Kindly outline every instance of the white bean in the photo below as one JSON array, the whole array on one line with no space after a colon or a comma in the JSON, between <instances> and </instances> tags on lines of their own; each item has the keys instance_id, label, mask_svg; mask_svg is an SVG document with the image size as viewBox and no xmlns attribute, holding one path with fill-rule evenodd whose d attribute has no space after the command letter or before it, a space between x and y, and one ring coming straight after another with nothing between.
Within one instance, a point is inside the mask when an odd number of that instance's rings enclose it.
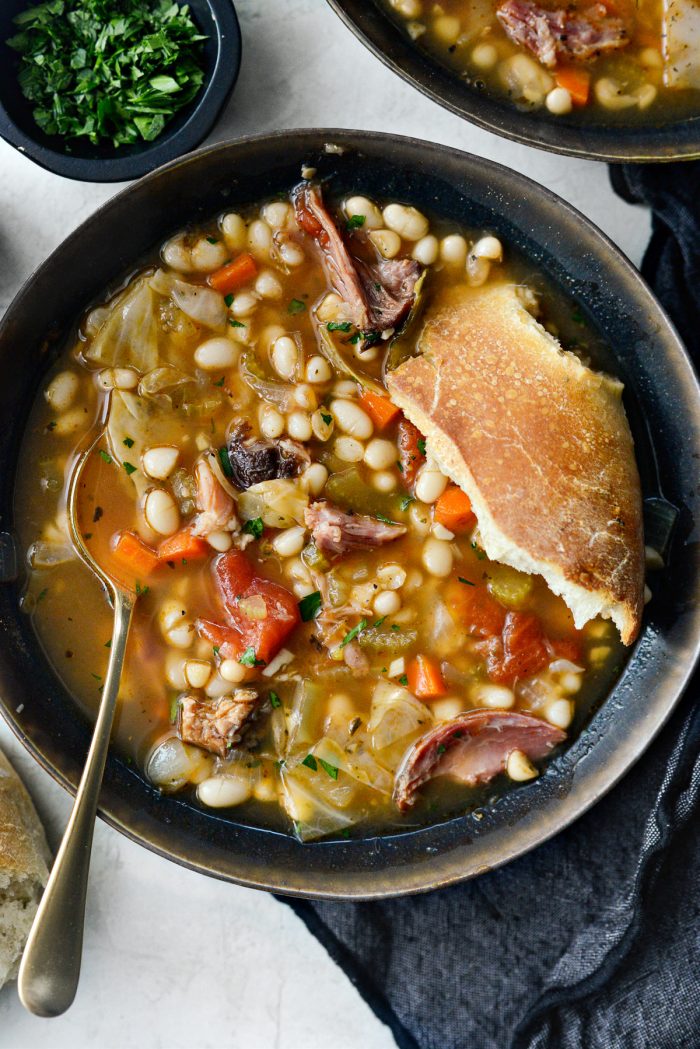
<instances>
[{"instance_id":1,"label":"white bean","mask_svg":"<svg viewBox=\"0 0 700 1049\"><path fill-rule=\"evenodd\" d=\"M506 771L510 779L516 782L524 782L534 778L538 775L537 769L532 764L524 753L519 750L513 750L507 758Z\"/></svg>"},{"instance_id":2,"label":"white bean","mask_svg":"<svg viewBox=\"0 0 700 1049\"><path fill-rule=\"evenodd\" d=\"M387 590L393 590L400 589L405 583L407 576L406 570L400 565L396 563L387 563L379 568L376 574L378 580L383 588Z\"/></svg>"},{"instance_id":3,"label":"white bean","mask_svg":"<svg viewBox=\"0 0 700 1049\"><path fill-rule=\"evenodd\" d=\"M474 47L471 53L471 61L478 69L486 71L493 68L496 64L498 60L498 53L496 48L493 44L487 43L480 43Z\"/></svg>"},{"instance_id":4,"label":"white bean","mask_svg":"<svg viewBox=\"0 0 700 1049\"><path fill-rule=\"evenodd\" d=\"M272 541L271 546L279 556L284 557L296 556L300 553L305 544L305 529L301 526L293 526L278 533Z\"/></svg>"},{"instance_id":5,"label":"white bean","mask_svg":"<svg viewBox=\"0 0 700 1049\"><path fill-rule=\"evenodd\" d=\"M45 397L50 406L56 411L61 412L68 409L74 401L79 389L79 379L75 373L70 371L62 371L53 378L45 390Z\"/></svg>"},{"instance_id":6,"label":"white bean","mask_svg":"<svg viewBox=\"0 0 700 1049\"><path fill-rule=\"evenodd\" d=\"M392 615L399 611L401 607L401 599L397 592L392 590L385 590L376 595L373 602L373 610L379 615Z\"/></svg>"},{"instance_id":7,"label":"white bean","mask_svg":"<svg viewBox=\"0 0 700 1049\"><path fill-rule=\"evenodd\" d=\"M154 531L161 535L168 536L177 531L180 523L180 516L178 507L172 495L162 488L154 488L147 493L144 506L144 514L147 522Z\"/></svg>"},{"instance_id":8,"label":"white bean","mask_svg":"<svg viewBox=\"0 0 700 1049\"><path fill-rule=\"evenodd\" d=\"M223 679L218 672L211 677L204 690L207 698L219 698L230 693L231 689L231 683Z\"/></svg>"},{"instance_id":9,"label":"white bean","mask_svg":"<svg viewBox=\"0 0 700 1049\"><path fill-rule=\"evenodd\" d=\"M384 208L383 215L384 221L388 229L393 231L403 238L410 241L418 241L428 234L429 226L428 219L414 207L393 202Z\"/></svg>"},{"instance_id":10,"label":"white bean","mask_svg":"<svg viewBox=\"0 0 700 1049\"><path fill-rule=\"evenodd\" d=\"M439 243L437 239L434 235L430 234L417 241L412 252L412 258L425 266L431 265L436 262L439 254Z\"/></svg>"},{"instance_id":11,"label":"white bean","mask_svg":"<svg viewBox=\"0 0 700 1049\"><path fill-rule=\"evenodd\" d=\"M458 234L451 234L443 238L440 244L440 257L446 264L463 267L466 263L467 249L467 243L464 237Z\"/></svg>"},{"instance_id":12,"label":"white bean","mask_svg":"<svg viewBox=\"0 0 700 1049\"><path fill-rule=\"evenodd\" d=\"M354 380L338 380L332 387L332 392L337 396L343 398L351 398L358 394L358 385Z\"/></svg>"},{"instance_id":13,"label":"white bean","mask_svg":"<svg viewBox=\"0 0 700 1049\"><path fill-rule=\"evenodd\" d=\"M167 242L163 247L161 252L163 260L168 267L182 273L189 272L193 269L191 254L190 250L187 248L181 235L178 235Z\"/></svg>"},{"instance_id":14,"label":"white bean","mask_svg":"<svg viewBox=\"0 0 700 1049\"><path fill-rule=\"evenodd\" d=\"M429 536L424 545L422 555L422 562L427 571L432 575L439 578L447 577L451 573L453 565L453 556L450 544Z\"/></svg>"},{"instance_id":15,"label":"white bean","mask_svg":"<svg viewBox=\"0 0 700 1049\"><path fill-rule=\"evenodd\" d=\"M227 338L220 336L208 339L200 344L194 352L194 360L196 365L204 371L217 371L232 368L238 359L238 349L236 344Z\"/></svg>"},{"instance_id":16,"label":"white bean","mask_svg":"<svg viewBox=\"0 0 700 1049\"><path fill-rule=\"evenodd\" d=\"M419 18L423 10L421 0L390 0L392 7L405 18L412 20Z\"/></svg>"},{"instance_id":17,"label":"white bean","mask_svg":"<svg viewBox=\"0 0 700 1049\"><path fill-rule=\"evenodd\" d=\"M189 621L181 621L179 624L168 631L165 636L168 643L172 646L179 649L186 649L191 646L195 638L195 627L193 622Z\"/></svg>"},{"instance_id":18,"label":"white bean","mask_svg":"<svg viewBox=\"0 0 700 1049\"><path fill-rule=\"evenodd\" d=\"M281 378L290 381L295 378L299 363L299 351L295 340L287 334L276 339L272 345L271 358L274 369Z\"/></svg>"},{"instance_id":19,"label":"white bean","mask_svg":"<svg viewBox=\"0 0 700 1049\"><path fill-rule=\"evenodd\" d=\"M445 697L434 701L431 705L431 711L434 717L438 721L443 721L450 720L465 710L465 705L463 701L455 697Z\"/></svg>"},{"instance_id":20,"label":"white bean","mask_svg":"<svg viewBox=\"0 0 700 1049\"><path fill-rule=\"evenodd\" d=\"M332 376L332 372L329 364L325 357L318 355L314 355L308 361L306 367L306 378L308 382L318 384L328 382Z\"/></svg>"},{"instance_id":21,"label":"white bean","mask_svg":"<svg viewBox=\"0 0 700 1049\"><path fill-rule=\"evenodd\" d=\"M164 663L165 667L165 675L167 683L173 688L182 691L187 687L187 682L184 670L187 661L183 657L178 651L170 651L166 654Z\"/></svg>"},{"instance_id":22,"label":"white bean","mask_svg":"<svg viewBox=\"0 0 700 1049\"><path fill-rule=\"evenodd\" d=\"M285 226L289 221L291 214L291 209L289 203L282 201L275 201L265 205L262 210L262 216L269 226L275 229L279 229Z\"/></svg>"},{"instance_id":23,"label":"white bean","mask_svg":"<svg viewBox=\"0 0 700 1049\"><path fill-rule=\"evenodd\" d=\"M177 465L179 458L179 450L172 446L154 446L145 450L142 457L142 465L145 474L153 479L164 480L170 475Z\"/></svg>"},{"instance_id":24,"label":"white bean","mask_svg":"<svg viewBox=\"0 0 700 1049\"><path fill-rule=\"evenodd\" d=\"M106 390L115 389L135 389L139 382L139 373L133 369L125 368L109 368L101 371L98 376L98 383L102 389Z\"/></svg>"},{"instance_id":25,"label":"white bean","mask_svg":"<svg viewBox=\"0 0 700 1049\"><path fill-rule=\"evenodd\" d=\"M192 688L201 689L205 687L211 675L211 665L208 661L200 660L187 660L184 665L184 676L187 682Z\"/></svg>"},{"instance_id":26,"label":"white bean","mask_svg":"<svg viewBox=\"0 0 700 1049\"><path fill-rule=\"evenodd\" d=\"M443 43L450 46L455 44L460 34L461 26L459 19L453 16L444 15L433 20L433 32L438 38Z\"/></svg>"},{"instance_id":27,"label":"white bean","mask_svg":"<svg viewBox=\"0 0 700 1049\"><path fill-rule=\"evenodd\" d=\"M354 437L366 440L372 436L373 425L369 415L353 401L341 399L335 399L331 405L331 410L338 426L342 431Z\"/></svg>"},{"instance_id":28,"label":"white bean","mask_svg":"<svg viewBox=\"0 0 700 1049\"><path fill-rule=\"evenodd\" d=\"M394 442L379 438L374 438L367 444L364 455L364 461L372 470L384 470L393 465L397 460L397 450Z\"/></svg>"},{"instance_id":29,"label":"white bean","mask_svg":"<svg viewBox=\"0 0 700 1049\"><path fill-rule=\"evenodd\" d=\"M597 100L603 107L613 111L617 111L636 106L638 101L635 95L623 93L622 89L618 81L610 77L602 77L595 82L594 91Z\"/></svg>"},{"instance_id":30,"label":"white bean","mask_svg":"<svg viewBox=\"0 0 700 1049\"><path fill-rule=\"evenodd\" d=\"M345 212L348 218L357 215L362 216L365 220L362 228L368 231L381 228L383 221L381 213L374 203L366 197L360 196L354 196L347 199L344 206Z\"/></svg>"},{"instance_id":31,"label":"white bean","mask_svg":"<svg viewBox=\"0 0 700 1049\"><path fill-rule=\"evenodd\" d=\"M294 393L294 401L299 407L308 411L314 411L318 403L318 398L313 387L305 382L296 386Z\"/></svg>"},{"instance_id":32,"label":"white bean","mask_svg":"<svg viewBox=\"0 0 700 1049\"><path fill-rule=\"evenodd\" d=\"M294 242L290 241L284 241L279 247L279 254L284 263L288 266L295 267L300 266L305 260L305 254L302 248Z\"/></svg>"},{"instance_id":33,"label":"white bean","mask_svg":"<svg viewBox=\"0 0 700 1049\"><path fill-rule=\"evenodd\" d=\"M57 419L53 428L53 433L59 436L66 436L75 433L87 425L89 417L86 409L77 407L68 410Z\"/></svg>"},{"instance_id":34,"label":"white bean","mask_svg":"<svg viewBox=\"0 0 700 1049\"><path fill-rule=\"evenodd\" d=\"M234 659L224 659L219 666L219 673L223 680L233 684L241 683L247 676L247 668Z\"/></svg>"},{"instance_id":35,"label":"white bean","mask_svg":"<svg viewBox=\"0 0 700 1049\"><path fill-rule=\"evenodd\" d=\"M498 709L508 709L514 706L515 702L515 693L509 688L502 685L487 683L481 683L473 687L470 694L472 701L481 706Z\"/></svg>"},{"instance_id":36,"label":"white bean","mask_svg":"<svg viewBox=\"0 0 700 1049\"><path fill-rule=\"evenodd\" d=\"M386 229L381 229L370 232L369 238L380 253L386 259L392 259L397 256L401 248L401 238L396 232Z\"/></svg>"},{"instance_id":37,"label":"white bean","mask_svg":"<svg viewBox=\"0 0 700 1049\"><path fill-rule=\"evenodd\" d=\"M467 260L466 272L467 276L467 281L470 286L479 287L483 285L488 278L490 273L491 263L488 259L475 257L470 253Z\"/></svg>"},{"instance_id":38,"label":"white bean","mask_svg":"<svg viewBox=\"0 0 700 1049\"><path fill-rule=\"evenodd\" d=\"M563 699L558 699L546 707L545 714L546 720L552 725L561 729L566 729L570 724L573 717L573 705L569 700Z\"/></svg>"},{"instance_id":39,"label":"white bean","mask_svg":"<svg viewBox=\"0 0 700 1049\"><path fill-rule=\"evenodd\" d=\"M262 435L267 438L273 440L279 438L284 431L285 421L281 413L274 407L270 405L264 405L260 411L260 427Z\"/></svg>"},{"instance_id":40,"label":"white bean","mask_svg":"<svg viewBox=\"0 0 700 1049\"><path fill-rule=\"evenodd\" d=\"M235 213L229 213L222 218L221 225L221 229L224 236L227 248L231 251L239 252L246 246L247 240L247 229L246 224L242 217Z\"/></svg>"},{"instance_id":41,"label":"white bean","mask_svg":"<svg viewBox=\"0 0 700 1049\"><path fill-rule=\"evenodd\" d=\"M286 424L287 432L290 437L301 442L305 442L310 440L312 435L312 429L309 415L303 411L292 411L287 417Z\"/></svg>"},{"instance_id":42,"label":"white bean","mask_svg":"<svg viewBox=\"0 0 700 1049\"><path fill-rule=\"evenodd\" d=\"M300 477L300 482L303 489L313 495L319 495L323 489L328 478L328 470L322 463L311 463Z\"/></svg>"},{"instance_id":43,"label":"white bean","mask_svg":"<svg viewBox=\"0 0 700 1049\"><path fill-rule=\"evenodd\" d=\"M242 318L250 316L257 308L260 300L259 297L255 292L244 291L236 294L230 308L232 314L237 318Z\"/></svg>"},{"instance_id":44,"label":"white bean","mask_svg":"<svg viewBox=\"0 0 700 1049\"><path fill-rule=\"evenodd\" d=\"M431 529L432 534L438 539L445 541L452 541L456 535L439 522L433 522Z\"/></svg>"},{"instance_id":45,"label":"white bean","mask_svg":"<svg viewBox=\"0 0 700 1049\"><path fill-rule=\"evenodd\" d=\"M388 493L394 490L397 486L397 479L395 475L389 471L378 471L372 474L372 485L378 492Z\"/></svg>"},{"instance_id":46,"label":"white bean","mask_svg":"<svg viewBox=\"0 0 700 1049\"><path fill-rule=\"evenodd\" d=\"M257 257L270 258L273 241L272 236L272 231L266 222L258 219L253 221L248 228L247 236L248 244L250 251Z\"/></svg>"},{"instance_id":47,"label":"white bean","mask_svg":"<svg viewBox=\"0 0 700 1049\"><path fill-rule=\"evenodd\" d=\"M345 435L337 438L334 444L334 452L336 456L344 462L354 463L359 462L363 459L364 453L364 447L362 442L353 437Z\"/></svg>"},{"instance_id":48,"label":"white bean","mask_svg":"<svg viewBox=\"0 0 700 1049\"><path fill-rule=\"evenodd\" d=\"M571 112L573 107L572 97L570 93L566 88L560 87L555 87L550 90L546 96L545 103L547 109L554 115L565 115Z\"/></svg>"},{"instance_id":49,"label":"white bean","mask_svg":"<svg viewBox=\"0 0 700 1049\"><path fill-rule=\"evenodd\" d=\"M501 241L496 237L492 235L487 235L478 239L469 253L476 258L484 258L493 261L501 261L503 256L503 247Z\"/></svg>"},{"instance_id":50,"label":"white bean","mask_svg":"<svg viewBox=\"0 0 700 1049\"><path fill-rule=\"evenodd\" d=\"M275 274L270 270L262 270L258 275L255 282L255 290L257 294L266 299L275 300L281 298L283 291L282 285Z\"/></svg>"},{"instance_id":51,"label":"white bean","mask_svg":"<svg viewBox=\"0 0 700 1049\"><path fill-rule=\"evenodd\" d=\"M199 272L212 272L220 267L225 263L228 256L228 252L225 244L217 240L213 243L207 238L200 238L191 250L191 258L194 269Z\"/></svg>"},{"instance_id":52,"label":"white bean","mask_svg":"<svg viewBox=\"0 0 700 1049\"><path fill-rule=\"evenodd\" d=\"M206 537L209 544L212 548L218 552L227 552L232 547L232 538L229 532L222 530L212 532Z\"/></svg>"},{"instance_id":53,"label":"white bean","mask_svg":"<svg viewBox=\"0 0 700 1049\"><path fill-rule=\"evenodd\" d=\"M444 492L448 482L447 478L441 473L424 466L420 470L416 480L415 489L415 493L417 498L424 503L429 504L435 503Z\"/></svg>"},{"instance_id":54,"label":"white bean","mask_svg":"<svg viewBox=\"0 0 700 1049\"><path fill-rule=\"evenodd\" d=\"M322 407L313 413L311 420L312 430L315 437L321 441L327 441L331 436L333 432L333 425L334 421L332 415Z\"/></svg>"},{"instance_id":55,"label":"white bean","mask_svg":"<svg viewBox=\"0 0 700 1049\"><path fill-rule=\"evenodd\" d=\"M420 536L425 536L429 534L431 527L431 522L430 513L427 507L421 503L411 503L409 510L409 517L413 531Z\"/></svg>"},{"instance_id":56,"label":"white bean","mask_svg":"<svg viewBox=\"0 0 700 1049\"><path fill-rule=\"evenodd\" d=\"M250 799L251 791L250 784L240 778L226 775L220 775L204 779L197 788L197 795L200 802L208 807L219 808L232 807L240 804Z\"/></svg>"}]
</instances>

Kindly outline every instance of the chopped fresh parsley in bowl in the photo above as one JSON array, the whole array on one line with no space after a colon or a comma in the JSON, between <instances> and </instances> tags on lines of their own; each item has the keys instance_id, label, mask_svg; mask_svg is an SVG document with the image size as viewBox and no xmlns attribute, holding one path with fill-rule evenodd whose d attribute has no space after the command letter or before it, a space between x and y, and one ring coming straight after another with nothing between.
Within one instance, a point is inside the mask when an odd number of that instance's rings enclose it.
<instances>
[{"instance_id":1,"label":"chopped fresh parsley in bowl","mask_svg":"<svg viewBox=\"0 0 700 1049\"><path fill-rule=\"evenodd\" d=\"M95 181L114 181L137 177L197 146L209 132L234 86L240 64L240 34L232 0L50 0L36 5L23 0L8 0L0 14L0 135L42 165L67 176Z\"/></svg>"}]
</instances>

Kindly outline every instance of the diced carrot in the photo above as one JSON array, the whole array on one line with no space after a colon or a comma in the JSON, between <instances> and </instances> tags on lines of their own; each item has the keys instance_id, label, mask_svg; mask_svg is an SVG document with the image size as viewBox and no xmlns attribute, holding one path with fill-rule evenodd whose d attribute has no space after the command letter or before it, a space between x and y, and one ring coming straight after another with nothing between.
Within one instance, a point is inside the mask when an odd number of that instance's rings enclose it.
<instances>
[{"instance_id":1,"label":"diced carrot","mask_svg":"<svg viewBox=\"0 0 700 1049\"><path fill-rule=\"evenodd\" d=\"M129 531L123 531L118 533L113 542L113 555L119 564L133 573L137 581L153 572L160 562L157 553L135 534Z\"/></svg>"},{"instance_id":2,"label":"diced carrot","mask_svg":"<svg viewBox=\"0 0 700 1049\"><path fill-rule=\"evenodd\" d=\"M473 512L470 499L457 485L450 484L436 502L434 509L434 519L446 528L455 533L463 532L473 528L476 523L476 518Z\"/></svg>"},{"instance_id":3,"label":"diced carrot","mask_svg":"<svg viewBox=\"0 0 700 1049\"><path fill-rule=\"evenodd\" d=\"M424 655L418 655L409 665L407 671L408 688L416 697L426 699L438 698L447 694L447 689L439 665Z\"/></svg>"},{"instance_id":4,"label":"diced carrot","mask_svg":"<svg viewBox=\"0 0 700 1049\"><path fill-rule=\"evenodd\" d=\"M389 399L365 389L360 398L360 403L372 419L376 427L381 430L384 429L400 415L400 409L395 405Z\"/></svg>"},{"instance_id":5,"label":"diced carrot","mask_svg":"<svg viewBox=\"0 0 700 1049\"><path fill-rule=\"evenodd\" d=\"M588 102L591 78L589 72L577 66L559 66L554 74L557 85L567 90L570 94L574 105L585 106Z\"/></svg>"},{"instance_id":6,"label":"diced carrot","mask_svg":"<svg viewBox=\"0 0 700 1049\"><path fill-rule=\"evenodd\" d=\"M194 536L187 530L183 530L166 539L159 545L158 556L161 561L201 560L212 553L212 549L206 541L199 537Z\"/></svg>"},{"instance_id":7,"label":"diced carrot","mask_svg":"<svg viewBox=\"0 0 700 1049\"><path fill-rule=\"evenodd\" d=\"M223 294L228 294L250 282L258 274L258 268L255 259L249 253L244 253L222 267L209 276L208 282L213 289Z\"/></svg>"}]
</instances>

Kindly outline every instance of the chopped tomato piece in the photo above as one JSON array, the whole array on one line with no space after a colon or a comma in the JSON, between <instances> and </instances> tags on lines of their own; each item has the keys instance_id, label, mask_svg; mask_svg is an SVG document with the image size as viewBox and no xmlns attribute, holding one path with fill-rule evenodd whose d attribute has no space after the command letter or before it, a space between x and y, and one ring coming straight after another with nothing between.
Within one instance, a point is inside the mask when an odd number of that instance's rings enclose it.
<instances>
[{"instance_id":1,"label":"chopped tomato piece","mask_svg":"<svg viewBox=\"0 0 700 1049\"><path fill-rule=\"evenodd\" d=\"M407 489L412 492L418 471L425 461L425 440L418 429L408 420L402 418L398 428L399 461L404 482Z\"/></svg>"},{"instance_id":2,"label":"chopped tomato piece","mask_svg":"<svg viewBox=\"0 0 700 1049\"><path fill-rule=\"evenodd\" d=\"M206 541L193 535L186 529L164 540L158 547L158 556L161 561L191 561L205 559L213 550Z\"/></svg>"},{"instance_id":3,"label":"chopped tomato piece","mask_svg":"<svg viewBox=\"0 0 700 1049\"><path fill-rule=\"evenodd\" d=\"M434 519L446 528L455 533L465 532L473 528L476 523L476 517L473 512L470 499L457 485L450 484L436 502L434 510Z\"/></svg>"},{"instance_id":4,"label":"chopped tomato piece","mask_svg":"<svg viewBox=\"0 0 700 1049\"><path fill-rule=\"evenodd\" d=\"M364 409L371 417L376 427L381 430L384 429L400 415L400 410L391 400L365 389L360 397L360 403Z\"/></svg>"},{"instance_id":5,"label":"chopped tomato piece","mask_svg":"<svg viewBox=\"0 0 700 1049\"><path fill-rule=\"evenodd\" d=\"M129 531L123 531L118 533L113 542L113 554L116 561L124 568L132 572L136 580L149 575L160 564L158 554L134 533Z\"/></svg>"},{"instance_id":6,"label":"chopped tomato piece","mask_svg":"<svg viewBox=\"0 0 700 1049\"><path fill-rule=\"evenodd\" d=\"M218 559L215 569L215 577L229 620L228 625L220 626L199 621L200 632L211 640L214 627L223 633L226 658L238 658L249 649L253 650L257 661L269 663L292 631L301 621L297 600L286 588L272 581L256 576L253 567L241 551L230 551ZM252 604L246 600L256 596L262 598L264 614L260 617L260 602ZM255 608L256 615L249 614L251 607Z\"/></svg>"},{"instance_id":7,"label":"chopped tomato piece","mask_svg":"<svg viewBox=\"0 0 700 1049\"><path fill-rule=\"evenodd\" d=\"M419 654L409 665L407 671L408 686L410 690L416 697L429 699L438 698L447 694L447 689L439 665L428 657Z\"/></svg>"},{"instance_id":8,"label":"chopped tomato piece","mask_svg":"<svg viewBox=\"0 0 700 1049\"><path fill-rule=\"evenodd\" d=\"M571 96L574 105L583 106L587 104L589 96L591 77L589 72L577 66L561 66L556 69L554 76L558 86L566 89Z\"/></svg>"},{"instance_id":9,"label":"chopped tomato piece","mask_svg":"<svg viewBox=\"0 0 700 1049\"><path fill-rule=\"evenodd\" d=\"M467 633L480 637L492 637L500 635L506 619L506 610L488 592L484 586L454 581L446 587L446 599L448 607L459 625L463 626Z\"/></svg>"},{"instance_id":10,"label":"chopped tomato piece","mask_svg":"<svg viewBox=\"0 0 700 1049\"><path fill-rule=\"evenodd\" d=\"M257 276L258 266L252 255L244 253L211 274L208 279L209 285L215 290L223 294L230 294L251 281Z\"/></svg>"},{"instance_id":11,"label":"chopped tomato piece","mask_svg":"<svg viewBox=\"0 0 700 1049\"><path fill-rule=\"evenodd\" d=\"M547 646L553 658L569 660L573 663L581 665L583 660L583 648L579 640L575 638L555 639L547 639Z\"/></svg>"},{"instance_id":12,"label":"chopped tomato piece","mask_svg":"<svg viewBox=\"0 0 700 1049\"><path fill-rule=\"evenodd\" d=\"M500 643L491 644L487 664L488 673L492 680L505 684L512 684L517 678L529 678L546 666L550 659L540 621L534 613L528 612L512 611L507 613Z\"/></svg>"}]
</instances>

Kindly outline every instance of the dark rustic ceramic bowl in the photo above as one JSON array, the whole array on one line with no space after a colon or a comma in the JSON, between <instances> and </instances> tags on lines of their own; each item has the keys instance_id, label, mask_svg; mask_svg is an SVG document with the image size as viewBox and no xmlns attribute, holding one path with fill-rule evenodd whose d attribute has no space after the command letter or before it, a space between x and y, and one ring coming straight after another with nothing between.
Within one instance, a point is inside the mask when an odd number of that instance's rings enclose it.
<instances>
[{"instance_id":1,"label":"dark rustic ceramic bowl","mask_svg":"<svg viewBox=\"0 0 700 1049\"><path fill-rule=\"evenodd\" d=\"M0 7L0 136L41 166L55 173L72 179L95 182L115 182L135 179L197 147L210 132L234 88L241 65L241 36L233 0L187 0L194 20L207 37L203 45L205 81L197 96L168 123L160 136L153 141L115 148L108 143L94 146L87 142L71 143L69 152L62 137L45 135L34 122L30 105L20 91L17 79L19 55L4 43L18 30L12 21L15 15L33 5L34 0L2 0Z\"/></svg>"},{"instance_id":2,"label":"dark rustic ceramic bowl","mask_svg":"<svg viewBox=\"0 0 700 1049\"><path fill-rule=\"evenodd\" d=\"M652 114L642 122L605 124L603 120L583 123L574 117L551 116L544 108L531 112L520 111L508 100L466 84L457 73L411 40L400 17L390 12L387 0L327 0L349 29L387 66L425 94L456 114L487 130L516 141L557 153L598 160L640 162L692 159L700 157L700 102L698 115L689 119L668 119Z\"/></svg>"},{"instance_id":3,"label":"dark rustic ceramic bowl","mask_svg":"<svg viewBox=\"0 0 700 1049\"><path fill-rule=\"evenodd\" d=\"M143 254L189 220L193 221L288 189L298 180L302 163L315 166L331 192L356 191L406 201L466 225L487 227L528 254L602 329L615 352L615 368L626 384L627 408L635 435L646 498L655 500L654 543L664 545L668 503L681 511L667 569L659 578L641 635L615 688L583 733L538 781L511 792L478 820L469 814L419 830L382 838L302 844L285 835L241 825L232 814L201 810L185 800L160 795L137 770L112 753L107 764L100 809L104 818L128 836L169 858L212 875L279 892L331 898L369 898L420 891L468 878L520 855L557 832L593 804L640 757L673 708L690 673L700 641L699 572L686 541L700 502L697 482L700 453L700 393L688 359L666 317L632 266L586 219L545 189L493 163L447 148L392 136L344 131L290 131L201 150L146 177L108 202L64 242L21 290L0 326L0 419L0 527L5 530L0 559L6 581L0 584L0 704L9 723L37 760L63 785L74 792L92 729L47 664L28 618L18 608L23 570L13 571L13 491L19 446L29 407L63 332L76 315Z\"/></svg>"}]
</instances>

